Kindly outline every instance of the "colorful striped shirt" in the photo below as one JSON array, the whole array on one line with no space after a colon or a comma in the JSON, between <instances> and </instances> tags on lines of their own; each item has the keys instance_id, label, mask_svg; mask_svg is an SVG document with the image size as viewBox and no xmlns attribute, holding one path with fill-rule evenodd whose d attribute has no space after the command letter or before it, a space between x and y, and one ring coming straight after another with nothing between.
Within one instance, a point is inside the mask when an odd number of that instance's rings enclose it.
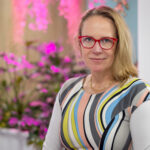
<instances>
[{"instance_id":1,"label":"colorful striped shirt","mask_svg":"<svg viewBox=\"0 0 150 150\"><path fill-rule=\"evenodd\" d=\"M130 131L130 119L131 115L138 106L145 101L149 100L150 96L148 88L146 84L141 80L137 78L131 78L122 86L116 85L111 87L103 93L91 94L84 90L83 85L84 77L79 77L77 78L73 78L67 81L62 88L59 93L59 98L58 98L61 110L60 135L61 140L62 144L65 149L69 149L84 150L82 149L91 150L125 150L132 149L132 137Z\"/></svg>"}]
</instances>

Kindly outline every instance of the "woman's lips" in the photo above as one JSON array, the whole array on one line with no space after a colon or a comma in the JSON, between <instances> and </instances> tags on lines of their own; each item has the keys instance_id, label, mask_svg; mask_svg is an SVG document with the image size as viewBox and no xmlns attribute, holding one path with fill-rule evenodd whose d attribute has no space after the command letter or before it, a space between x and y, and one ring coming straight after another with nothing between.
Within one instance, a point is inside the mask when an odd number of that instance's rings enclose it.
<instances>
[{"instance_id":1,"label":"woman's lips","mask_svg":"<svg viewBox=\"0 0 150 150\"><path fill-rule=\"evenodd\" d=\"M107 58L105 58L89 58L92 60L103 60Z\"/></svg>"},{"instance_id":2,"label":"woman's lips","mask_svg":"<svg viewBox=\"0 0 150 150\"><path fill-rule=\"evenodd\" d=\"M90 60L92 60L94 62L99 62L105 60L107 58L90 58Z\"/></svg>"}]
</instances>

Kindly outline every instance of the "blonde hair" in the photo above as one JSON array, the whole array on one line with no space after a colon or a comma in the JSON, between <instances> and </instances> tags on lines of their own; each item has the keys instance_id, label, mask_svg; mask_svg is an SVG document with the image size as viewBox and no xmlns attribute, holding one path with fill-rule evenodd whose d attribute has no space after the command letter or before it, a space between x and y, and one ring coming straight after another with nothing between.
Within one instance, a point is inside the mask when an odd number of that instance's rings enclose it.
<instances>
[{"instance_id":1,"label":"blonde hair","mask_svg":"<svg viewBox=\"0 0 150 150\"><path fill-rule=\"evenodd\" d=\"M120 82L123 83L130 77L137 77L137 70L132 61L132 40L129 29L128 28L122 16L113 9L109 7L105 6L101 6L103 7L94 8L87 11L82 17L81 21L79 25L78 34L80 37L82 34L82 29L84 21L88 18L92 16L100 16L105 17L111 20L112 20L113 23L115 28L116 28L116 36L118 39L117 45L116 46L115 57L113 65L113 77L115 80Z\"/></svg>"}]
</instances>

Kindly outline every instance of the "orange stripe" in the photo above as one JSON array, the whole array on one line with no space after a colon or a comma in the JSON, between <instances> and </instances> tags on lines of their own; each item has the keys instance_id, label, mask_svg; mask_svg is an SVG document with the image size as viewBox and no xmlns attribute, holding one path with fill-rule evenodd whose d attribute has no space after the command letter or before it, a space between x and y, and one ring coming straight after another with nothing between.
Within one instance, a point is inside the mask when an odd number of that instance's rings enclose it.
<instances>
[{"instance_id":1,"label":"orange stripe","mask_svg":"<svg viewBox=\"0 0 150 150\"><path fill-rule=\"evenodd\" d=\"M138 106L143 103L143 102L145 98L148 93L148 91L146 91L141 97L139 101L136 106Z\"/></svg>"},{"instance_id":2,"label":"orange stripe","mask_svg":"<svg viewBox=\"0 0 150 150\"><path fill-rule=\"evenodd\" d=\"M127 110L130 116L131 116L131 107L128 107Z\"/></svg>"},{"instance_id":3,"label":"orange stripe","mask_svg":"<svg viewBox=\"0 0 150 150\"><path fill-rule=\"evenodd\" d=\"M86 93L83 94L85 95L83 95L79 105L78 112L78 123L80 135L86 147L90 147L90 146L87 141L85 136L83 124L83 118L85 109L89 100L90 95L87 91Z\"/></svg>"}]
</instances>

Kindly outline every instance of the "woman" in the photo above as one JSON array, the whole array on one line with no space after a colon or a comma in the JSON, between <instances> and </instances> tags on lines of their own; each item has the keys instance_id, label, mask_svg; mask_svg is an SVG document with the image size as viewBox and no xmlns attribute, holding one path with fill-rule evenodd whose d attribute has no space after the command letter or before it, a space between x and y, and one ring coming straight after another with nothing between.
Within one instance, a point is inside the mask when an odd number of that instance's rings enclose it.
<instances>
[{"instance_id":1,"label":"woman","mask_svg":"<svg viewBox=\"0 0 150 150\"><path fill-rule=\"evenodd\" d=\"M83 77L73 78L65 82L57 96L48 132L43 146L43 150L59 150L62 148L68 149L109 150L125 150L132 149L133 145L131 141L135 141L132 136L132 132L130 128L130 118L138 106L149 99L149 91L145 83L141 80L137 78L137 71L131 60L131 51L132 51L130 34L126 25L122 17L117 12L110 8L103 6L104 7L95 8L87 11L83 17L79 26L78 37L78 43L82 58L91 73L88 75Z\"/></svg>"}]
</instances>

